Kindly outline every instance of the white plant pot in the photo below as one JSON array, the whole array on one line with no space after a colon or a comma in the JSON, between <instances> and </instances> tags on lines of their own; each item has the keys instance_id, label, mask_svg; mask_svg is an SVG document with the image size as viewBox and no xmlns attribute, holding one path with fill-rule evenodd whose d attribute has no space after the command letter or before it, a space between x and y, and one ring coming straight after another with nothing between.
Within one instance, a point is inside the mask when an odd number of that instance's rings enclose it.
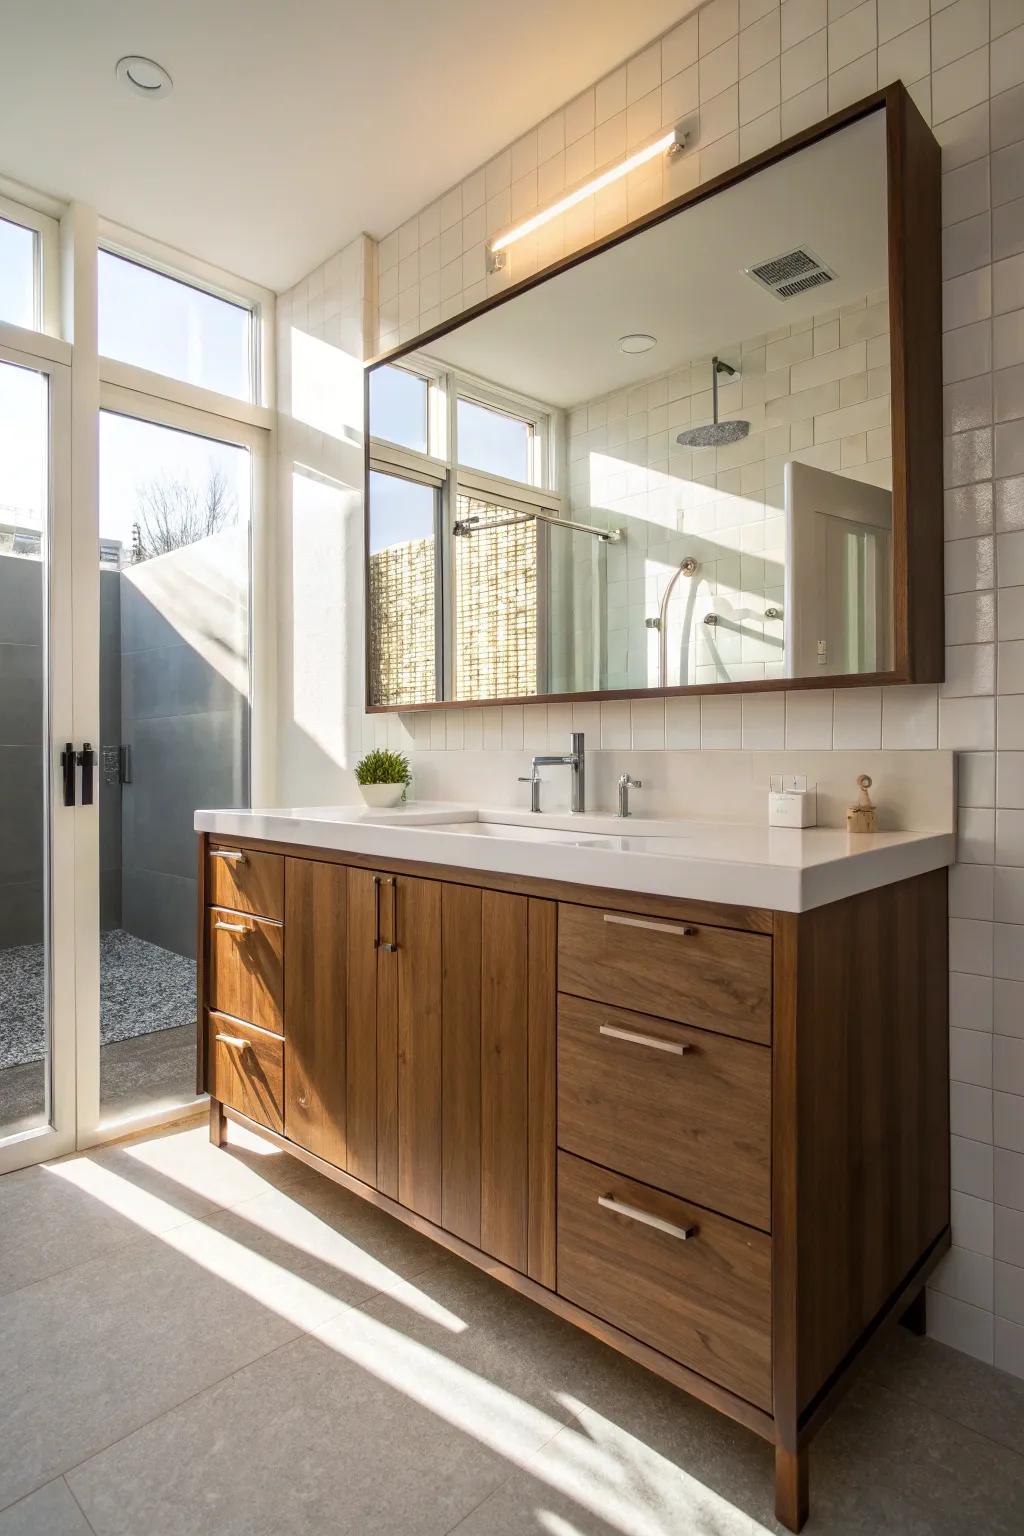
<instances>
[{"instance_id":1,"label":"white plant pot","mask_svg":"<svg viewBox=\"0 0 1024 1536\"><path fill-rule=\"evenodd\" d=\"M405 787L402 783L396 784L367 784L358 786L364 801L368 806L379 809L394 807L402 801Z\"/></svg>"}]
</instances>

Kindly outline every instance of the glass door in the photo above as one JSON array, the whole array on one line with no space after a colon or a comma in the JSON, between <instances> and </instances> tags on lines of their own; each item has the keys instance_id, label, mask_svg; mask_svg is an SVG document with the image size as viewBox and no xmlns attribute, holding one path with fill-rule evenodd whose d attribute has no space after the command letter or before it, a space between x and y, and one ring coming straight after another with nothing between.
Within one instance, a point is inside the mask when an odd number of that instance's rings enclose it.
<instances>
[{"instance_id":1,"label":"glass door","mask_svg":"<svg viewBox=\"0 0 1024 1536\"><path fill-rule=\"evenodd\" d=\"M206 806L248 806L250 799L250 528L254 449L244 429L169 403L107 390L99 425L99 503L98 618L98 1030L86 998L79 999L92 1026L80 1029L79 1137L83 1143L169 1117L196 1098L196 809Z\"/></svg>"},{"instance_id":2,"label":"glass door","mask_svg":"<svg viewBox=\"0 0 1024 1536\"><path fill-rule=\"evenodd\" d=\"M69 369L0 344L0 826L0 1173L72 1149L75 1135L74 940L75 904L75 811L65 803L61 755L73 738L71 658L71 570L67 441ZM82 769L69 760L70 786L77 801Z\"/></svg>"}]
</instances>

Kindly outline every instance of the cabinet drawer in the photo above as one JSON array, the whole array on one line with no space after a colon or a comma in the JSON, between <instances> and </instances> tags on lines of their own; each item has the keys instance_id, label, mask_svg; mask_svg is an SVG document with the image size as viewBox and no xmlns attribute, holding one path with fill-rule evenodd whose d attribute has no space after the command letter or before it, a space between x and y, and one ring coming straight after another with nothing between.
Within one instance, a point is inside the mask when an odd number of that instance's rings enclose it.
<instances>
[{"instance_id":1,"label":"cabinet drawer","mask_svg":"<svg viewBox=\"0 0 1024 1536\"><path fill-rule=\"evenodd\" d=\"M282 855L245 849L233 844L210 841L207 854L207 900L212 905L278 920L284 918L284 860Z\"/></svg>"},{"instance_id":2,"label":"cabinet drawer","mask_svg":"<svg viewBox=\"0 0 1024 1536\"><path fill-rule=\"evenodd\" d=\"M283 1040L239 1022L207 1011L207 1090L212 1097L236 1109L253 1120L279 1133L283 1132Z\"/></svg>"},{"instance_id":3,"label":"cabinet drawer","mask_svg":"<svg viewBox=\"0 0 1024 1536\"><path fill-rule=\"evenodd\" d=\"M770 1239L763 1234L562 1152L559 1156L557 1270L559 1294L761 1408L771 1409Z\"/></svg>"},{"instance_id":4,"label":"cabinet drawer","mask_svg":"<svg viewBox=\"0 0 1024 1536\"><path fill-rule=\"evenodd\" d=\"M207 1003L212 1008L276 1033L282 1033L283 949L283 927L239 912L210 908L207 912Z\"/></svg>"},{"instance_id":5,"label":"cabinet drawer","mask_svg":"<svg viewBox=\"0 0 1024 1536\"><path fill-rule=\"evenodd\" d=\"M770 1130L771 1052L763 1046L561 994L558 1006L558 1143L564 1149L762 1229L770 1228Z\"/></svg>"},{"instance_id":6,"label":"cabinet drawer","mask_svg":"<svg viewBox=\"0 0 1024 1536\"><path fill-rule=\"evenodd\" d=\"M766 1044L771 1032L771 941L770 937L681 921L671 921L564 903L559 906L558 990Z\"/></svg>"}]
</instances>

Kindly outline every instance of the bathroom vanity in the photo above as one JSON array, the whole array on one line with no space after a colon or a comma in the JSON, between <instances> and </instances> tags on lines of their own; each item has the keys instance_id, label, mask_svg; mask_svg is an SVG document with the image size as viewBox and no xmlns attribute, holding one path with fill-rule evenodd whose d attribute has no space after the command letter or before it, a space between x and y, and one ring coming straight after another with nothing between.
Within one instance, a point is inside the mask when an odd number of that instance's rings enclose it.
<instances>
[{"instance_id":1,"label":"bathroom vanity","mask_svg":"<svg viewBox=\"0 0 1024 1536\"><path fill-rule=\"evenodd\" d=\"M800 833L680 823L677 836L576 834L557 818L414 806L383 816L348 810L199 813L199 1089L211 1095L211 1138L220 1145L231 1118L773 1443L778 1518L797 1531L808 1514L808 1445L868 1341L904 1313L922 1327L924 1282L949 1244L946 865L953 859L952 835Z\"/></svg>"}]
</instances>

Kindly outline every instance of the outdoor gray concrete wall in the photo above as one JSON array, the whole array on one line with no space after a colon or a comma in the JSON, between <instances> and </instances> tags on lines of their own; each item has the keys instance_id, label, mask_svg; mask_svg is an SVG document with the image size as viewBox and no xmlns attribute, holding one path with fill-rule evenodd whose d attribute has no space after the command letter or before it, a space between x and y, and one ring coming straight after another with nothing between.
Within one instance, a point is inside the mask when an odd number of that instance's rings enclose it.
<instances>
[{"instance_id":1,"label":"outdoor gray concrete wall","mask_svg":"<svg viewBox=\"0 0 1024 1536\"><path fill-rule=\"evenodd\" d=\"M132 751L132 783L122 787L97 776L101 874L101 925L121 928L176 952L195 956L195 808L248 804L248 547L245 532L230 531L127 570L101 572L100 741L96 747L128 744ZM41 561L0 555L0 948L40 942L43 935L43 618Z\"/></svg>"},{"instance_id":2,"label":"outdoor gray concrete wall","mask_svg":"<svg viewBox=\"0 0 1024 1536\"><path fill-rule=\"evenodd\" d=\"M28 557L1 555L0 560L0 932L0 948L42 942L44 918L43 865L43 760L42 755L44 690L42 561ZM119 577L115 571L101 572L101 741L116 744L120 739L120 664ZM101 923L104 928L119 926L121 897L121 814L119 789L99 784L101 875ZM61 790L56 766L53 793Z\"/></svg>"},{"instance_id":3,"label":"outdoor gray concrete wall","mask_svg":"<svg viewBox=\"0 0 1024 1536\"><path fill-rule=\"evenodd\" d=\"M196 850L193 817L196 807L248 804L248 548L246 531L228 530L202 542L126 569L121 575L121 665L122 739L132 751L132 781L122 791L122 926L133 934L183 955L195 956Z\"/></svg>"},{"instance_id":4,"label":"outdoor gray concrete wall","mask_svg":"<svg viewBox=\"0 0 1024 1536\"><path fill-rule=\"evenodd\" d=\"M0 555L0 948L40 942L43 932L43 634L41 561L18 556Z\"/></svg>"},{"instance_id":5,"label":"outdoor gray concrete wall","mask_svg":"<svg viewBox=\"0 0 1024 1536\"><path fill-rule=\"evenodd\" d=\"M112 569L100 571L101 662L100 669L100 746L118 746L121 741L121 661L120 574ZM101 929L106 930L121 927L122 806L120 785L116 782L108 783L104 777L101 756L97 781L100 825L101 899L100 903Z\"/></svg>"}]
</instances>

